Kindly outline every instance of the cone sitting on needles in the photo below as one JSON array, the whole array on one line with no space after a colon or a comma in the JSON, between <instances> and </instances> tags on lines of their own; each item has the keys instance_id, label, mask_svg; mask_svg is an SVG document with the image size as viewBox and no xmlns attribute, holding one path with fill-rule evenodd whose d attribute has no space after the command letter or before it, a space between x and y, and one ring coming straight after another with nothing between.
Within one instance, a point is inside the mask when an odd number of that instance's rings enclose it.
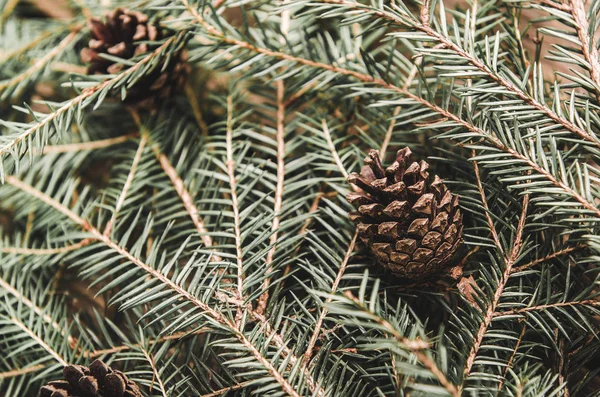
<instances>
[{"instance_id":1,"label":"cone sitting on needles","mask_svg":"<svg viewBox=\"0 0 600 397\"><path fill-rule=\"evenodd\" d=\"M40 389L40 397L143 397L137 385L121 372L113 369L100 360L96 360L88 367L77 365L69 365L63 368L63 374L64 380L50 381Z\"/></svg>"},{"instance_id":2,"label":"cone sitting on needles","mask_svg":"<svg viewBox=\"0 0 600 397\"><path fill-rule=\"evenodd\" d=\"M140 12L121 8L118 8L106 14L104 19L93 17L88 20L88 25L92 36L86 48L81 50L81 59L83 63L88 64L87 74L117 74L127 67L123 64L101 56L102 53L126 60L147 53L152 50L150 42L163 39L164 32L149 20L148 16ZM161 98L170 96L174 90L183 85L189 72L189 67L186 62L184 51L180 51L171 57L166 67L162 64L157 65L150 73L142 78L132 87L128 89L127 102L138 102L150 97Z\"/></svg>"},{"instance_id":3,"label":"cone sitting on needles","mask_svg":"<svg viewBox=\"0 0 600 397\"><path fill-rule=\"evenodd\" d=\"M435 176L432 182L429 181L428 163L424 161L410 163L411 152L409 148L398 150L396 159L392 165L384 169L377 151L371 149L360 174L352 173L347 180L358 187L358 191L347 194L347 199L358 211L350 213L350 218L356 223L360 240L367 245L379 263L396 276L411 281L422 281L438 275L447 268L453 255L459 247L463 228L461 212L458 203L458 196L452 195L439 177Z\"/></svg>"}]
</instances>

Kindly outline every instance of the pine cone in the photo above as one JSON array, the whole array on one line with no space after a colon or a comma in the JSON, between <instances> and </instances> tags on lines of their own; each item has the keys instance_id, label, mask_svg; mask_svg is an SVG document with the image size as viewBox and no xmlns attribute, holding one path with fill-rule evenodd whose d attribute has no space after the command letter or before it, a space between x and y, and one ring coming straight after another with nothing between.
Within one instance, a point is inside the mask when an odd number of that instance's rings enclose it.
<instances>
[{"instance_id":1,"label":"pine cone","mask_svg":"<svg viewBox=\"0 0 600 397\"><path fill-rule=\"evenodd\" d=\"M63 370L63 376L66 380L51 381L40 389L40 397L143 397L137 385L121 372L113 369L99 360L95 360L89 367L78 365L72 365L66 366Z\"/></svg>"},{"instance_id":2,"label":"pine cone","mask_svg":"<svg viewBox=\"0 0 600 397\"><path fill-rule=\"evenodd\" d=\"M359 187L359 191L348 194L347 199L359 211L350 213L350 217L357 225L359 239L368 246L380 264L396 276L411 281L419 281L431 278L446 269L450 261L460 244L463 226L461 213L458 204L458 196L452 195L437 175L430 184L428 171L429 165L424 161L409 163L411 152L409 148L398 150L396 161L384 170L377 151L371 149L360 174L352 173L347 180Z\"/></svg>"},{"instance_id":3,"label":"pine cone","mask_svg":"<svg viewBox=\"0 0 600 397\"><path fill-rule=\"evenodd\" d=\"M95 17L88 19L88 24L93 38L89 41L88 46L81 51L81 61L88 64L87 74L117 74L126 66L101 57L100 54L109 54L124 59L129 59L138 55L147 53L150 49L145 41L151 41L160 40L163 36L161 30L149 21L148 16L140 12L118 8L106 14L105 20ZM163 98L171 95L173 91L184 83L189 71L184 52L182 51L172 57L163 72L163 65L157 65L150 74L140 80L128 90L127 101L136 102L149 97Z\"/></svg>"}]
</instances>

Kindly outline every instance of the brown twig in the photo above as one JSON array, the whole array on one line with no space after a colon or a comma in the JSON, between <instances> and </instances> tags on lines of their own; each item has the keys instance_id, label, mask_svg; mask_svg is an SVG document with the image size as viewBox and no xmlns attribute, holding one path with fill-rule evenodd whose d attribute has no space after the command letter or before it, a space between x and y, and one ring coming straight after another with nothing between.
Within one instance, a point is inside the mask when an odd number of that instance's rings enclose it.
<instances>
[{"instance_id":1,"label":"brown twig","mask_svg":"<svg viewBox=\"0 0 600 397\"><path fill-rule=\"evenodd\" d=\"M198 397L213 397L220 396L229 392L230 391L234 391L242 389L248 386L253 382L250 381L245 381L247 382L242 382L235 385L223 388L207 394L204 394Z\"/></svg>"},{"instance_id":2,"label":"brown twig","mask_svg":"<svg viewBox=\"0 0 600 397\"><path fill-rule=\"evenodd\" d=\"M233 97L228 94L227 101L227 121L226 144L226 149L227 157L226 162L227 172L229 179L231 200L234 220L234 231L236 252L237 274L237 294L236 299L243 300L244 281L243 258L243 254L241 238L241 222L239 210L239 206L237 192L237 180L235 176L235 161L233 157ZM236 316L236 321L241 321L242 312L239 306Z\"/></svg>"},{"instance_id":3,"label":"brown twig","mask_svg":"<svg viewBox=\"0 0 600 397\"><path fill-rule=\"evenodd\" d=\"M477 161L472 161L478 189L481 199L482 204L484 208L486 220L490 229L490 233L495 244L498 249L502 255L506 255L501 244L493 221L491 217L491 212L488 205L487 200L484 189L479 168ZM475 151L472 152L473 158L475 155Z\"/></svg>"},{"instance_id":4,"label":"brown twig","mask_svg":"<svg viewBox=\"0 0 600 397\"><path fill-rule=\"evenodd\" d=\"M278 235L278 231L280 224L280 215L282 207L285 176L285 116L286 110L284 101L285 93L284 82L281 80L276 81L277 91L277 130L276 134L277 148L277 183L275 192L274 207L273 209L274 217L272 222L270 242L271 248L268 252L266 259L266 277L263 283L262 287L264 291L260 297L256 309L258 313L263 313L267 306L269 296L270 278L273 270L272 264L277 247Z\"/></svg>"},{"instance_id":5,"label":"brown twig","mask_svg":"<svg viewBox=\"0 0 600 397\"><path fill-rule=\"evenodd\" d=\"M139 137L138 132L133 134L130 134L102 140L60 145L49 145L44 147L43 154L72 152L94 150L108 147L122 143Z\"/></svg>"},{"instance_id":6,"label":"brown twig","mask_svg":"<svg viewBox=\"0 0 600 397\"><path fill-rule=\"evenodd\" d=\"M66 360L57 352L53 349L40 337L32 330L30 329L18 319L14 317L10 318L11 322L20 329L24 332L32 339L52 356L57 362L63 366L67 366L68 364Z\"/></svg>"},{"instance_id":7,"label":"brown twig","mask_svg":"<svg viewBox=\"0 0 600 397\"><path fill-rule=\"evenodd\" d=\"M547 262L560 256L565 255L578 250L583 249L587 246L584 245L578 245L570 247L558 251L546 256L517 267L512 268L512 273L520 272L528 269L537 265L541 263Z\"/></svg>"}]
</instances>

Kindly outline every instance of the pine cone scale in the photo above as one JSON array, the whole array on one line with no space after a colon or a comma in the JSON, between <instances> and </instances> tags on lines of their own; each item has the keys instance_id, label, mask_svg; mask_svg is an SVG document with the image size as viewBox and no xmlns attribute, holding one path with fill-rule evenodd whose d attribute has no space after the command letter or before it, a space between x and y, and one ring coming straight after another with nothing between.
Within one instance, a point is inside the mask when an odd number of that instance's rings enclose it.
<instances>
[{"instance_id":1,"label":"pine cone scale","mask_svg":"<svg viewBox=\"0 0 600 397\"><path fill-rule=\"evenodd\" d=\"M358 187L359 191L348 194L347 199L358 211L350 213L351 220L357 224L357 230L360 240L369 247L380 264L397 276L412 280L420 280L430 277L444 269L449 263L461 242L462 226L462 217L458 204L458 197L451 194L439 177L435 176L430 183L429 178L429 164L424 161L410 163L410 149L405 148L397 152L396 161L385 169L376 150L370 151L360 174L352 173L347 180Z\"/></svg>"}]
</instances>

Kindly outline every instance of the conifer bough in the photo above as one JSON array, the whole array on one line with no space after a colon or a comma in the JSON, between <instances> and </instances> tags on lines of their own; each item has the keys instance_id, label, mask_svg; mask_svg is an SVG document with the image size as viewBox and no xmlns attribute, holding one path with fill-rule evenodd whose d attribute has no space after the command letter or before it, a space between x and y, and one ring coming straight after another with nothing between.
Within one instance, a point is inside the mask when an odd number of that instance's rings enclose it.
<instances>
[{"instance_id":1,"label":"conifer bough","mask_svg":"<svg viewBox=\"0 0 600 397\"><path fill-rule=\"evenodd\" d=\"M355 173L349 174L348 181L360 189L347 195L347 200L359 210L350 214L352 221L357 223L359 239L368 246L380 264L396 276L413 281L418 281L430 278L447 268L453 255L460 245L463 226L457 196L452 194L437 175L429 183L429 164L424 161L409 163L411 151L408 147L398 151L396 158L392 165L384 169L377 151L371 149L360 174Z\"/></svg>"}]
</instances>

